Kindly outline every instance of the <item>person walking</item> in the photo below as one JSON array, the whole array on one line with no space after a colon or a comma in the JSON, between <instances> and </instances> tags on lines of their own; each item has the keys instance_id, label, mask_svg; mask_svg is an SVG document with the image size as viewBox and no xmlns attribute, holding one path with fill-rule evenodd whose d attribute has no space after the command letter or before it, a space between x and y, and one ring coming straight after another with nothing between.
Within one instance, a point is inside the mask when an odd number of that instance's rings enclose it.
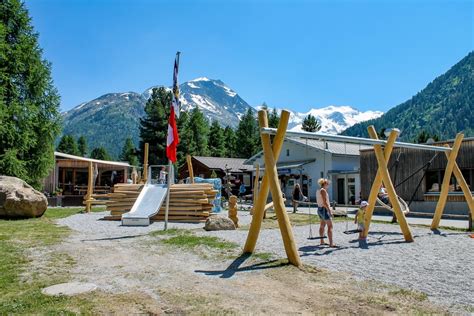
<instances>
[{"instance_id":1,"label":"person walking","mask_svg":"<svg viewBox=\"0 0 474 316\"><path fill-rule=\"evenodd\" d=\"M306 198L303 194L300 187L299 183L296 183L293 190L292 195L292 201L293 209L293 213L296 213L297 209L299 203L298 203L301 199L301 197L304 201Z\"/></svg>"},{"instance_id":2,"label":"person walking","mask_svg":"<svg viewBox=\"0 0 474 316\"><path fill-rule=\"evenodd\" d=\"M320 218L320 225L319 234L321 238L320 245L327 245L323 238L326 225L327 227L327 234L329 241L329 247L337 247L333 241L333 224L332 219L333 215L330 207L329 200L329 196L327 190L330 184L328 179L322 178L317 181L321 188L316 192L316 196L318 207L318 215Z\"/></svg>"}]
</instances>

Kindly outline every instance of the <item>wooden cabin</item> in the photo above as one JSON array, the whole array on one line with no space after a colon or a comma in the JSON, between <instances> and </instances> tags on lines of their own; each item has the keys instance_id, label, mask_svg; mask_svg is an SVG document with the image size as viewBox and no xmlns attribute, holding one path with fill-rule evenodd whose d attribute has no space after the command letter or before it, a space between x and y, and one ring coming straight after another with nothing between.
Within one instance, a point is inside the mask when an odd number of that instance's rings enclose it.
<instances>
[{"instance_id":1,"label":"wooden cabin","mask_svg":"<svg viewBox=\"0 0 474 316\"><path fill-rule=\"evenodd\" d=\"M410 210L414 212L433 213L439 197L440 187L442 183L447 163L447 159L445 153L417 149L399 148L394 147L388 165L393 184L396 188L397 194L404 199L407 203L411 202ZM361 150L360 161L361 189L361 197L366 200L369 195L372 183L375 177L378 165L373 149L369 149ZM465 138L462 143L457 159L457 163L464 177L472 192L474 193L474 138ZM446 209L445 213L458 214L468 214L468 207L460 187L453 174L451 181ZM453 140L431 143L435 146L442 146L446 144L452 146Z\"/></svg>"},{"instance_id":2,"label":"wooden cabin","mask_svg":"<svg viewBox=\"0 0 474 316\"><path fill-rule=\"evenodd\" d=\"M87 193L88 173L88 168L89 162L92 162L97 170L94 193L109 193L114 184L121 183L126 183L129 176L129 172L131 167L128 163L122 162L100 160L55 152L55 165L48 176L44 180L44 191L47 196L52 197L60 193L63 206L78 205L82 205L83 196ZM51 204L54 204L54 199L49 199Z\"/></svg>"}]
</instances>

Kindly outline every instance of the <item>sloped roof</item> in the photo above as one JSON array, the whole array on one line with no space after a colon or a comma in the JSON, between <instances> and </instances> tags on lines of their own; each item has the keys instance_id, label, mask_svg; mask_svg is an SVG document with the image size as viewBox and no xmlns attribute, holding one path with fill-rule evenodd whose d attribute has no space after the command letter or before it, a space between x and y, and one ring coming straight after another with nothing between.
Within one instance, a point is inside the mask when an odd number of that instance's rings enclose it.
<instances>
[{"instance_id":1,"label":"sloped roof","mask_svg":"<svg viewBox=\"0 0 474 316\"><path fill-rule=\"evenodd\" d=\"M234 158L212 157L193 156L193 158L197 160L201 163L205 165L210 169L220 169L224 171L229 167L231 172L240 172L248 170L248 171L252 170L252 166L246 165L243 164L246 159Z\"/></svg>"},{"instance_id":2,"label":"sloped roof","mask_svg":"<svg viewBox=\"0 0 474 316\"><path fill-rule=\"evenodd\" d=\"M332 154L337 155L359 156L361 150L373 148L373 146L358 144L337 142L331 141L326 141L311 139L307 139L292 137L285 138L285 142L291 142L296 143L303 146L306 146L320 150L323 150ZM245 161L245 165L251 165L257 159L263 156L263 151L261 151L256 154Z\"/></svg>"},{"instance_id":3,"label":"sloped roof","mask_svg":"<svg viewBox=\"0 0 474 316\"><path fill-rule=\"evenodd\" d=\"M373 146L364 145L360 144L336 142L330 141L325 141L312 139L292 138L287 138L288 141L295 142L307 146L321 150L324 150L333 154L342 155L346 155L359 156L360 152L359 151L364 149L373 148ZM324 143L327 143L326 149Z\"/></svg>"}]
</instances>

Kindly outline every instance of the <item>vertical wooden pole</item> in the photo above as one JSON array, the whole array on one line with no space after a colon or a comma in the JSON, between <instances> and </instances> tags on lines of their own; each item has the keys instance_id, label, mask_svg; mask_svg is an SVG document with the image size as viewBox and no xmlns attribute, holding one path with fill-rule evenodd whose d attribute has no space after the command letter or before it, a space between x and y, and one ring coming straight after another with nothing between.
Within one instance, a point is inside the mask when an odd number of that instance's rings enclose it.
<instances>
[{"instance_id":1,"label":"vertical wooden pole","mask_svg":"<svg viewBox=\"0 0 474 316\"><path fill-rule=\"evenodd\" d=\"M382 184L382 174L379 167L377 171L376 176L373 182L369 196L368 202L369 204L366 211L365 220L364 236L367 237L371 220L375 206L378 193ZM393 146L395 142L398 135L397 133L390 133L390 134L384 149L384 155L386 162L388 162L392 152ZM368 127L368 132L371 138L378 139L377 134L373 125Z\"/></svg>"},{"instance_id":2,"label":"vertical wooden pole","mask_svg":"<svg viewBox=\"0 0 474 316\"><path fill-rule=\"evenodd\" d=\"M259 190L259 192L256 203L253 209L254 214L253 215L246 242L244 248L244 252L249 253L255 252L254 251L261 227L267 199L269 192L269 183L268 174L266 170L267 166L265 166L265 170ZM279 124L273 145L273 156L276 161L280 154L284 140L284 138L288 124L290 113L287 111L282 111Z\"/></svg>"},{"instance_id":3,"label":"vertical wooden pole","mask_svg":"<svg viewBox=\"0 0 474 316\"><path fill-rule=\"evenodd\" d=\"M149 143L145 143L144 154L143 174L142 182L145 183L147 182L148 178L148 165L149 147Z\"/></svg>"},{"instance_id":4,"label":"vertical wooden pole","mask_svg":"<svg viewBox=\"0 0 474 316\"><path fill-rule=\"evenodd\" d=\"M255 174L253 192L253 203L251 211L250 209L250 214L253 215L253 211L256 205L257 198L259 190L259 172L260 168L258 162L255 167Z\"/></svg>"},{"instance_id":5,"label":"vertical wooden pole","mask_svg":"<svg viewBox=\"0 0 474 316\"><path fill-rule=\"evenodd\" d=\"M191 183L194 183L194 174L193 169L191 156L190 155L186 155L186 159L188 168L189 176Z\"/></svg>"},{"instance_id":6,"label":"vertical wooden pole","mask_svg":"<svg viewBox=\"0 0 474 316\"><path fill-rule=\"evenodd\" d=\"M449 153L447 165L444 176L442 184L439 198L431 225L431 229L436 229L439 227L439 223L445 207L447 199L451 177L456 163L456 159L464 136L462 133L457 133L453 146L450 153Z\"/></svg>"},{"instance_id":7,"label":"vertical wooden pole","mask_svg":"<svg viewBox=\"0 0 474 316\"><path fill-rule=\"evenodd\" d=\"M413 238L404 214L401 208L400 202L397 195L393 184L390 177L389 171L387 167L388 160L385 159L384 154L380 145L374 145L375 154L378 162L378 170L380 170L382 175L382 181L386 187L389 198L392 205L392 208L396 215L399 224L404 236L406 242L413 242ZM390 134L398 134L398 131L393 130Z\"/></svg>"},{"instance_id":8,"label":"vertical wooden pole","mask_svg":"<svg viewBox=\"0 0 474 316\"><path fill-rule=\"evenodd\" d=\"M93 189L93 166L92 162L89 162L88 169L88 184L87 193L85 197L85 212L89 213L90 211L91 213L91 208Z\"/></svg>"}]
</instances>

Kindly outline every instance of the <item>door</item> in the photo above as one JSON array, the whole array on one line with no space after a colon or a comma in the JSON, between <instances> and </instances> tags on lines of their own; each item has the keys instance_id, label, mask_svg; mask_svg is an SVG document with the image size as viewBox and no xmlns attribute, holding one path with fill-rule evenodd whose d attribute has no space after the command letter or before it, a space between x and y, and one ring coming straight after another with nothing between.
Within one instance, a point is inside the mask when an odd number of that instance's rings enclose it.
<instances>
[{"instance_id":1,"label":"door","mask_svg":"<svg viewBox=\"0 0 474 316\"><path fill-rule=\"evenodd\" d=\"M339 179L337 179L337 203L340 204L345 204L345 198L344 194L345 188L345 179L341 178Z\"/></svg>"}]
</instances>

